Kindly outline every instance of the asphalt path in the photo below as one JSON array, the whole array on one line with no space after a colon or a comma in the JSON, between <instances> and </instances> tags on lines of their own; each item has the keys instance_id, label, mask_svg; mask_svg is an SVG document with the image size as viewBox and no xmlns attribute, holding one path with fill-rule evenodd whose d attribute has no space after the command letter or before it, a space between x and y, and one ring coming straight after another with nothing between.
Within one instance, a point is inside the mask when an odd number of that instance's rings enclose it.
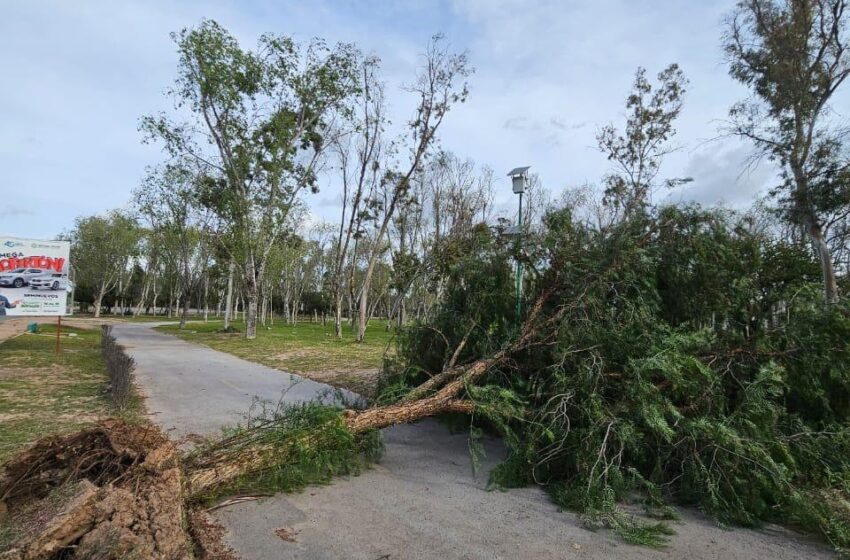
<instances>
[{"instance_id":1,"label":"asphalt path","mask_svg":"<svg viewBox=\"0 0 850 560\"><path fill-rule=\"evenodd\" d=\"M574 514L559 511L538 487L504 491L486 491L486 473L504 454L497 440L485 441L487 456L478 475L473 474L466 435L453 434L434 420L384 429L385 455L379 464L356 477L340 478L328 486L314 487L298 493L238 504L214 511L228 532L227 540L244 560L300 559L307 560L602 559L777 560L834 558L830 548L775 525L760 530L724 529L694 511L684 511L669 546L659 550L628 545L606 531L586 531ZM135 357L137 381L147 397L146 406L153 419L178 439L191 433L210 435L242 419L256 397L267 400L329 398L330 387L249 362L154 331L151 324L126 323L112 327L118 339Z\"/></svg>"},{"instance_id":2,"label":"asphalt path","mask_svg":"<svg viewBox=\"0 0 850 560\"><path fill-rule=\"evenodd\" d=\"M144 395L147 410L154 420L176 439L191 435L215 435L224 426L233 425L243 420L257 399L275 403L279 401L294 402L321 399L327 402L346 399L356 402L356 395L295 375L243 360L229 354L186 342L176 337L165 334L152 328L163 323L124 323L112 325L113 335L136 361L135 378Z\"/></svg>"}]
</instances>

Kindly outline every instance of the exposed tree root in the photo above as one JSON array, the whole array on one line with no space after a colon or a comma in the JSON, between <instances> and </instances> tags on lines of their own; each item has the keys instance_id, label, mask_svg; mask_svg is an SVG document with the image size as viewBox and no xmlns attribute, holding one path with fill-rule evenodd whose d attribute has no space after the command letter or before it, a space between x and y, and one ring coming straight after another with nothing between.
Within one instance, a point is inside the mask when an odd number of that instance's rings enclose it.
<instances>
[{"instance_id":1,"label":"exposed tree root","mask_svg":"<svg viewBox=\"0 0 850 560\"><path fill-rule=\"evenodd\" d=\"M42 498L61 485L75 485L75 490L71 499L34 535L26 535L0 558L25 560L71 558L95 558L106 560L133 557L156 559L191 559L191 543L183 528L183 477L176 448L157 429L147 426L130 426L118 420L109 420L95 427L64 437L56 437L43 440L8 464L0 480L0 492L13 517L17 509L30 501Z\"/></svg>"}]
</instances>

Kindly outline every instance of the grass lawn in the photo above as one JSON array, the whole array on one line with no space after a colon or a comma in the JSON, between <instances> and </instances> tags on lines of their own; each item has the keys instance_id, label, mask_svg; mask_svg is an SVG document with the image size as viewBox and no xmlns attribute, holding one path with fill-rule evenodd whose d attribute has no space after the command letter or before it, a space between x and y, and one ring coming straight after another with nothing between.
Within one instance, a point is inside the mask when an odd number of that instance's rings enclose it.
<instances>
[{"instance_id":1,"label":"grass lawn","mask_svg":"<svg viewBox=\"0 0 850 560\"><path fill-rule=\"evenodd\" d=\"M175 317L169 318L165 315L141 315L137 317L130 315L108 314L102 312L100 319L116 320L130 322L152 322L175 321L179 321L179 315ZM94 315L91 313L76 313L67 319L94 319ZM202 319L202 315L197 317L190 313L189 320L195 320Z\"/></svg>"},{"instance_id":2,"label":"grass lawn","mask_svg":"<svg viewBox=\"0 0 850 560\"><path fill-rule=\"evenodd\" d=\"M60 355L55 354L55 325L41 325L39 334L25 334L0 343L0 441L0 464L38 438L51 434L69 432L93 423L99 418L116 414L111 408L106 394L107 376L100 350L100 329L84 330L62 326L62 351ZM141 403L135 402L124 414L134 418L139 412ZM66 336L71 333L77 336Z\"/></svg>"},{"instance_id":3,"label":"grass lawn","mask_svg":"<svg viewBox=\"0 0 850 560\"><path fill-rule=\"evenodd\" d=\"M188 323L185 330L180 331L176 325L157 327L162 331L174 334L188 341L205 345L214 349L230 353L244 359L359 392L370 396L386 351L391 351L390 343L394 333L385 329L385 321L374 321L368 326L364 343L356 343L349 327L344 328L342 341L335 337L333 324L301 322L294 326L279 323L265 327L258 325L256 340L245 340L244 335L244 323L238 322L232 324L242 332L229 334L215 332L222 328L222 321L210 321L209 323L195 322Z\"/></svg>"}]
</instances>

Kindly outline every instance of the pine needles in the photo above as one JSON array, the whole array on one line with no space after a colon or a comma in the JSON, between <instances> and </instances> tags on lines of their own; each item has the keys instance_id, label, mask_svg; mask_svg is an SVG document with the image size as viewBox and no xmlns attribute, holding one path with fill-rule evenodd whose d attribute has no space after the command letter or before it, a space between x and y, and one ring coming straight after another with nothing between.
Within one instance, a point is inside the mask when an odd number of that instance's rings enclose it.
<instances>
[{"instance_id":1,"label":"pine needles","mask_svg":"<svg viewBox=\"0 0 850 560\"><path fill-rule=\"evenodd\" d=\"M839 551L850 548L847 508L850 483L850 304L823 305L817 282L817 266L804 248L765 237L729 215L692 208L662 208L657 214L618 224L603 232L573 220L569 210L552 211L540 236L526 244L539 272L526 291L531 299L545 290L553 293L533 343L492 369L479 387L469 386L464 396L477 404L473 423L502 433L509 448L508 459L491 473L491 484L508 487L535 483L545 485L558 505L581 512L588 527L607 527L627 541L660 547L671 534L668 525L637 518L617 505L641 495L654 514L670 515L672 503L695 506L725 523L752 526L768 521L793 524L825 536ZM453 267L443 305L425 328L415 328L399 339L398 363L385 380L388 401L435 373L466 336L464 325L478 325L457 359L465 364L509 343L516 333L504 326L517 320L497 295L509 290L511 254L497 237L479 236Z\"/></svg>"},{"instance_id":2,"label":"pine needles","mask_svg":"<svg viewBox=\"0 0 850 560\"><path fill-rule=\"evenodd\" d=\"M228 429L222 439L198 448L186 458L185 464L190 473L191 498L196 501L211 502L221 496L249 493L293 492L310 485L327 484L334 476L359 474L362 468L376 461L384 449L378 432L373 431L356 435L347 429L343 421L341 409L315 402L263 406L245 425Z\"/></svg>"}]
</instances>

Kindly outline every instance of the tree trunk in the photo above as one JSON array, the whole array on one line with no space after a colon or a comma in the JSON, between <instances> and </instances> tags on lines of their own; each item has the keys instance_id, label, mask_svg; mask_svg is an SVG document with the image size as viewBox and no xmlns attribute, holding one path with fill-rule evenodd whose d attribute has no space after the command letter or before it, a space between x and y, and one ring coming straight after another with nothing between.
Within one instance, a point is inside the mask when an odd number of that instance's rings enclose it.
<instances>
[{"instance_id":1,"label":"tree trunk","mask_svg":"<svg viewBox=\"0 0 850 560\"><path fill-rule=\"evenodd\" d=\"M101 314L102 301L104 296L104 290L102 286L99 290L94 302L94 318L99 318Z\"/></svg>"},{"instance_id":2,"label":"tree trunk","mask_svg":"<svg viewBox=\"0 0 850 560\"><path fill-rule=\"evenodd\" d=\"M148 272L146 270L146 275L142 290L135 310L133 314L134 317L139 317L141 314L146 302L149 289L150 283L147 276Z\"/></svg>"},{"instance_id":3,"label":"tree trunk","mask_svg":"<svg viewBox=\"0 0 850 560\"><path fill-rule=\"evenodd\" d=\"M518 351L527 348L534 338L540 334L540 327L536 322L550 293L544 293L536 300L523 324L519 335L515 341L488 357L480 359L468 365L460 366L451 365L412 391L399 403L360 411L346 410L346 425L352 432L356 433L371 429L378 429L401 423L409 423L425 417L448 411L471 411L473 404L468 401L458 399L458 395L467 387L480 381L491 368ZM556 323L566 307L549 319L549 325ZM436 392L429 396L424 396L436 388Z\"/></svg>"},{"instance_id":4,"label":"tree trunk","mask_svg":"<svg viewBox=\"0 0 850 560\"><path fill-rule=\"evenodd\" d=\"M229 328L232 318L233 289L234 263L231 261L229 265L226 299L225 305L224 326L225 330Z\"/></svg>"},{"instance_id":5,"label":"tree trunk","mask_svg":"<svg viewBox=\"0 0 850 560\"><path fill-rule=\"evenodd\" d=\"M246 327L246 339L252 340L256 338L256 332L258 313L258 297L259 299L257 276L252 261L250 261L246 264L245 277L245 297L247 300L247 306L243 305L243 315L245 319Z\"/></svg>"},{"instance_id":6,"label":"tree trunk","mask_svg":"<svg viewBox=\"0 0 850 560\"><path fill-rule=\"evenodd\" d=\"M204 310L203 319L205 323L208 322L209 312L209 293L208 295L209 287L209 280L208 276L205 276L204 285Z\"/></svg>"},{"instance_id":7,"label":"tree trunk","mask_svg":"<svg viewBox=\"0 0 850 560\"><path fill-rule=\"evenodd\" d=\"M811 238L814 249L819 259L821 266L825 298L828 303L837 303L839 299L839 294L830 250L824 238L822 228L815 220L809 219L806 224L806 228L808 233Z\"/></svg>"},{"instance_id":8,"label":"tree trunk","mask_svg":"<svg viewBox=\"0 0 850 560\"><path fill-rule=\"evenodd\" d=\"M245 316L246 329L246 339L252 340L256 338L257 319L258 309L258 302L256 296L249 294L247 306L247 317L243 311L243 316Z\"/></svg>"},{"instance_id":9,"label":"tree trunk","mask_svg":"<svg viewBox=\"0 0 850 560\"><path fill-rule=\"evenodd\" d=\"M190 297L185 297L183 301L182 312L181 312L179 328L181 330L185 329L187 321L188 311L190 304Z\"/></svg>"},{"instance_id":10,"label":"tree trunk","mask_svg":"<svg viewBox=\"0 0 850 560\"><path fill-rule=\"evenodd\" d=\"M359 310L356 337L356 341L362 343L364 339L367 324L368 306L368 295L370 287L372 274L374 269L374 260L371 261L367 270L359 300Z\"/></svg>"},{"instance_id":11,"label":"tree trunk","mask_svg":"<svg viewBox=\"0 0 850 560\"><path fill-rule=\"evenodd\" d=\"M791 168L796 186L795 190L796 200L796 211L802 225L811 240L812 245L821 265L825 299L829 303L837 303L839 295L830 250L824 238L822 226L816 215L809 197L809 181L801 161L791 161Z\"/></svg>"},{"instance_id":12,"label":"tree trunk","mask_svg":"<svg viewBox=\"0 0 850 560\"><path fill-rule=\"evenodd\" d=\"M157 317L157 307L159 294L158 287L156 280L154 280L153 289L153 301L152 299L153 307L153 315Z\"/></svg>"}]
</instances>

